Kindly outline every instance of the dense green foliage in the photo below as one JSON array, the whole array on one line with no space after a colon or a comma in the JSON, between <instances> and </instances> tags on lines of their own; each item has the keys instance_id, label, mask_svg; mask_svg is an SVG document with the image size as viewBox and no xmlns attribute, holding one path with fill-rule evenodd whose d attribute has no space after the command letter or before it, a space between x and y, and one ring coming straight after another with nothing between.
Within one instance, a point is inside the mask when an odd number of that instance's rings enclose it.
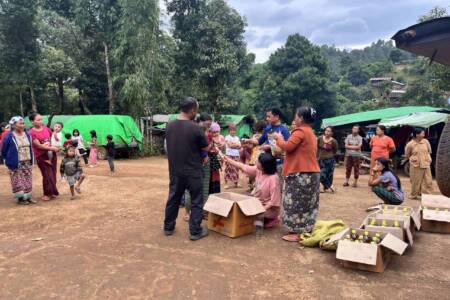
<instances>
[{"instance_id":1,"label":"dense green foliage","mask_svg":"<svg viewBox=\"0 0 450 300\"><path fill-rule=\"evenodd\" d=\"M27 114L31 112L66 114L114 113L140 116L157 113L171 113L177 111L178 100L186 96L193 96L199 99L202 110L217 114L231 113L254 114L260 117L268 106L279 106L285 111L287 119L291 118L296 107L302 105L313 105L322 117L387 106L409 104L444 106L450 90L450 68L433 64L429 66L426 59L417 58L394 47L391 42L380 40L363 49L349 51L330 46L317 46L298 34L289 35L285 45L273 53L265 64L254 64L255 56L247 51L244 35L247 21L224 0L165 0L170 20L169 28L163 27L158 0L0 0L0 121L16 114ZM407 94L397 103L392 103L387 96L393 87L388 85L376 88L369 84L372 77L390 77L407 85ZM420 17L419 21L446 15L446 9L436 8L427 15Z\"/></svg>"}]
</instances>

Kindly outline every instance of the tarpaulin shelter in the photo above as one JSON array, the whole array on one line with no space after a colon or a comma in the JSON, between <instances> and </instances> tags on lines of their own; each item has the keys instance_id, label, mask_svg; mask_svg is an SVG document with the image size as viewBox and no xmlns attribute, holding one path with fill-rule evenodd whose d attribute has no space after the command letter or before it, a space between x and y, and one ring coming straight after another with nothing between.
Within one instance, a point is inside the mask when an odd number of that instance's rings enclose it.
<instances>
[{"instance_id":1,"label":"tarpaulin shelter","mask_svg":"<svg viewBox=\"0 0 450 300\"><path fill-rule=\"evenodd\" d=\"M450 115L446 113L434 112L418 112L416 113L412 113L405 116L398 117L394 118L386 118L381 120L378 124L388 127L395 127L408 126L415 127L428 128L439 123L446 123Z\"/></svg>"},{"instance_id":2,"label":"tarpaulin shelter","mask_svg":"<svg viewBox=\"0 0 450 300\"><path fill-rule=\"evenodd\" d=\"M98 144L101 145L106 145L106 135L112 134L114 142L117 148L129 146L136 142L142 142L142 135L134 120L130 116L122 115L54 115L51 121L52 127L56 122L60 122L64 124L63 132L63 138L65 133L71 133L75 129L79 130L85 141L90 141L90 131L95 130L97 134ZM43 123L47 125L49 116L43 116ZM32 126L28 118L26 118L25 122L28 127Z\"/></svg>"},{"instance_id":3,"label":"tarpaulin shelter","mask_svg":"<svg viewBox=\"0 0 450 300\"><path fill-rule=\"evenodd\" d=\"M335 127L338 126L342 126L352 124L358 124L372 122L370 123L377 124L381 119L401 117L412 113L423 112L430 112L439 111L440 108L431 107L427 106L406 106L404 107L400 107L390 108L375 110L343 115L335 117L323 119L322 124L322 128L329 126Z\"/></svg>"}]
</instances>

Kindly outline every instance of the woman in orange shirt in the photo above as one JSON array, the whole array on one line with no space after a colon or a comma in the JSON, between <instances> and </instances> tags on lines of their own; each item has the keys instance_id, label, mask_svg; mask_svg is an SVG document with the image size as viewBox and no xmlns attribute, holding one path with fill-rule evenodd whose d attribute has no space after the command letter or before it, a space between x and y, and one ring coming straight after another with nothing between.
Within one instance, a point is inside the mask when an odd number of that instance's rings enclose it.
<instances>
[{"instance_id":1,"label":"woman in orange shirt","mask_svg":"<svg viewBox=\"0 0 450 300\"><path fill-rule=\"evenodd\" d=\"M383 158L389 159L389 155L395 151L395 145L393 139L390 137L385 135L386 127L382 125L378 125L376 129L376 135L371 139L370 144L372 150L371 153L371 162L370 167L371 173L373 173L373 169L375 165L375 160L380 157L385 157Z\"/></svg>"},{"instance_id":2,"label":"woman in orange shirt","mask_svg":"<svg viewBox=\"0 0 450 300\"><path fill-rule=\"evenodd\" d=\"M314 109L307 107L302 107L297 110L295 118L295 127L292 131L290 138L286 141L281 134L275 134L274 138L276 139L278 147L286 152L285 159L283 165L283 175L285 179L285 187L283 193L283 213L282 217L283 223L289 231L288 235L282 236L285 241L298 242L300 233L311 232L316 221L319 205L320 169L317 160L317 139L310 125L314 122L316 113Z\"/></svg>"}]
</instances>

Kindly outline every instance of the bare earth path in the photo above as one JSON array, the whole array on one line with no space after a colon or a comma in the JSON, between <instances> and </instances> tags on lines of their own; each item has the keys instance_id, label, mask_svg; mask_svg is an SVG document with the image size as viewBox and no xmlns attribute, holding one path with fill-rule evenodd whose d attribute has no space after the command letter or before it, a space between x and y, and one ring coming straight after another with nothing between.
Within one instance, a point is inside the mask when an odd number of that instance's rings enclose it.
<instances>
[{"instance_id":1,"label":"bare earth path","mask_svg":"<svg viewBox=\"0 0 450 300\"><path fill-rule=\"evenodd\" d=\"M118 176L109 178L105 161L96 169L85 168L88 178L79 199L70 202L68 187L62 183L58 184L63 195L58 200L33 206L19 207L11 200L9 180L3 165L0 169L0 299L272 299L450 299L450 235L419 233L413 249L409 249L404 257L395 257L384 274L375 274L344 269L334 258L334 253L300 247L280 241L280 229L266 231L262 237L248 236L234 240L213 233L206 239L193 243L188 241L187 225L180 218L175 236L163 237L161 229L168 182L167 163L164 158L117 161ZM378 202L366 186L343 189L343 167L336 170L337 195L322 195L320 205L320 219L341 218L350 225L358 225L365 215L365 208ZM35 169L35 196L41 194L39 170ZM409 182L403 177L403 184L409 192ZM361 184L366 183L368 178L362 177ZM419 202L407 201L416 207Z\"/></svg>"}]
</instances>

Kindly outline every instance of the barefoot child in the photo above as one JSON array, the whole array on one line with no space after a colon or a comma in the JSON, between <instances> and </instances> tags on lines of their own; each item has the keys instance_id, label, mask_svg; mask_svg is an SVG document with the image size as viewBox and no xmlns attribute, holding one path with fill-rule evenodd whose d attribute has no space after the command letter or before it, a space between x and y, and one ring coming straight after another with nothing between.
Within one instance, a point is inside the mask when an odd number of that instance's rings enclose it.
<instances>
[{"instance_id":1,"label":"barefoot child","mask_svg":"<svg viewBox=\"0 0 450 300\"><path fill-rule=\"evenodd\" d=\"M241 143L239 137L236 135L237 131L236 125L231 123L229 126L229 135L227 135L225 139L226 145L226 156L231 160L239 162L240 158L240 153ZM236 166L226 162L225 171L225 183L228 189L233 187L238 189L239 185L239 170ZM228 185L232 184L233 186Z\"/></svg>"},{"instance_id":2,"label":"barefoot child","mask_svg":"<svg viewBox=\"0 0 450 300\"><path fill-rule=\"evenodd\" d=\"M76 155L76 149L71 145L67 150L66 157L61 161L60 172L62 177L66 179L70 187L71 195L71 200L75 200L75 190L79 194L81 194L81 191L80 187L85 177L81 166L80 161Z\"/></svg>"},{"instance_id":3,"label":"barefoot child","mask_svg":"<svg viewBox=\"0 0 450 300\"><path fill-rule=\"evenodd\" d=\"M249 176L255 178L255 187L252 193L253 196L258 198L261 202L266 211L264 214L264 228L268 229L279 223L279 219L281 199L280 179L277 173L277 160L269 153L261 153L258 158L255 166L251 166L235 161L228 157L224 157L224 159L227 163L232 165L241 170Z\"/></svg>"},{"instance_id":4,"label":"barefoot child","mask_svg":"<svg viewBox=\"0 0 450 300\"><path fill-rule=\"evenodd\" d=\"M110 169L111 175L114 175L115 171L114 159L115 155L115 144L114 144L112 135L108 135L107 138L107 143L106 147L107 153L107 158Z\"/></svg>"}]
</instances>

